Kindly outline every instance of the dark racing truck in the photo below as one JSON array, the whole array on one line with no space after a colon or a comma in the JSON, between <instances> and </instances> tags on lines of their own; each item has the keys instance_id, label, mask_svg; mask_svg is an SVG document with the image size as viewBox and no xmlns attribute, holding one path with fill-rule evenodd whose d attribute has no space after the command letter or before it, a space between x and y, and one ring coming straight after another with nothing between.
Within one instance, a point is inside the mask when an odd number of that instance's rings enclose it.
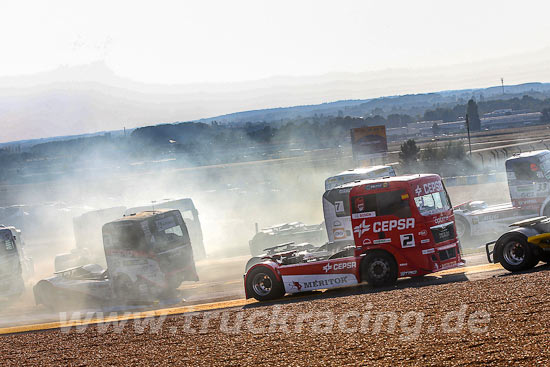
<instances>
[{"instance_id":1,"label":"dark racing truck","mask_svg":"<svg viewBox=\"0 0 550 367\"><path fill-rule=\"evenodd\" d=\"M32 260L25 255L24 247L24 243L21 236L21 231L12 226L6 226L0 225L0 304L9 303L18 298L25 290L25 284L34 273L34 268Z\"/></svg>"},{"instance_id":2,"label":"dark racing truck","mask_svg":"<svg viewBox=\"0 0 550 367\"><path fill-rule=\"evenodd\" d=\"M364 180L343 185L331 190L338 190L342 204L342 217L351 216L352 240L328 243L318 247L308 244L297 246L286 244L272 248L261 258L253 258L249 263L244 279L247 298L253 297L261 301L280 297L287 293L295 293L355 284L365 281L374 286L394 284L399 277L419 276L463 265L462 262L451 203L440 177L436 175L425 174L421 175L387 177L374 180Z\"/></svg>"},{"instance_id":3,"label":"dark racing truck","mask_svg":"<svg viewBox=\"0 0 550 367\"><path fill-rule=\"evenodd\" d=\"M103 243L107 267L106 269L97 264L89 264L59 271L52 277L39 281L33 289L36 303L52 308L67 306L137 304L150 303L177 297L176 290L183 281L198 281L198 276L196 272L191 241L183 218L178 210L156 210L136 213L105 224L102 229Z\"/></svg>"}]
</instances>

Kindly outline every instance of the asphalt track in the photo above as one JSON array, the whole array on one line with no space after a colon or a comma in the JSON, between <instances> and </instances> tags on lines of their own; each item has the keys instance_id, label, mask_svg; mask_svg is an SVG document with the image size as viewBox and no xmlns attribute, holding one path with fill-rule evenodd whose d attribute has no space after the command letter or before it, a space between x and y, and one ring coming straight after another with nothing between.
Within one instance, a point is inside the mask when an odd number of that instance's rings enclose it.
<instances>
[{"instance_id":1,"label":"asphalt track","mask_svg":"<svg viewBox=\"0 0 550 367\"><path fill-rule=\"evenodd\" d=\"M162 316L177 315L195 312L217 310L234 307L241 307L257 303L257 301L250 299L248 300L242 298L238 299L191 305L155 309L144 311L119 313L111 313L107 316L99 318L90 317L70 318L66 320L25 324L0 328L0 335L64 328L95 324L103 324L113 322L118 322L126 320L141 319ZM431 274L425 277L425 281L426 285L436 284L440 280L453 275L463 274L465 278L458 281L472 280L486 278L505 272L499 264L482 264L451 269ZM287 297L294 301L299 298L304 298L311 297L311 294ZM474 255L469 257L476 263L480 261L481 255ZM73 313L73 315L86 315L85 310L80 313ZM452 280L447 281L443 280L443 283L454 281ZM92 315L98 315L94 312L91 312ZM402 280L399 282L406 282L406 280Z\"/></svg>"}]
</instances>

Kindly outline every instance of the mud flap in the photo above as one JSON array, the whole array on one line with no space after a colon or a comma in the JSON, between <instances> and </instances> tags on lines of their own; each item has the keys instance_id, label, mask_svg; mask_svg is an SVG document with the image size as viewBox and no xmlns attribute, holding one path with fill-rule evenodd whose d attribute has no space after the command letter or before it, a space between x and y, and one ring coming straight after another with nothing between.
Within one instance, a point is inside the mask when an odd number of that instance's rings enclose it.
<instances>
[{"instance_id":1,"label":"mud flap","mask_svg":"<svg viewBox=\"0 0 550 367\"><path fill-rule=\"evenodd\" d=\"M191 262L185 269L183 273L184 275L184 280L187 281L199 281L199 278L197 273L196 270L195 262L193 261L191 261Z\"/></svg>"},{"instance_id":2,"label":"mud flap","mask_svg":"<svg viewBox=\"0 0 550 367\"><path fill-rule=\"evenodd\" d=\"M492 259L491 255L492 256L494 252L494 246L492 250L489 249L490 246L495 244L496 242L497 241L492 241L485 244L485 248L488 262L491 263L495 262L494 261L494 255Z\"/></svg>"}]
</instances>

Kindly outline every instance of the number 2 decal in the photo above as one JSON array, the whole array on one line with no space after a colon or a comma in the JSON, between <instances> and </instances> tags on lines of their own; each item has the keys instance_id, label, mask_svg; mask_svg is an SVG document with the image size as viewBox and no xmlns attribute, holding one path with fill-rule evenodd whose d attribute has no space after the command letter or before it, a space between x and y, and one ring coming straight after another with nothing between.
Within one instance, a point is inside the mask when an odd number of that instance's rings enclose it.
<instances>
[{"instance_id":1,"label":"number 2 decal","mask_svg":"<svg viewBox=\"0 0 550 367\"><path fill-rule=\"evenodd\" d=\"M400 239L402 248L406 248L413 247L415 246L414 235L412 234L403 234L405 235L400 235Z\"/></svg>"}]
</instances>

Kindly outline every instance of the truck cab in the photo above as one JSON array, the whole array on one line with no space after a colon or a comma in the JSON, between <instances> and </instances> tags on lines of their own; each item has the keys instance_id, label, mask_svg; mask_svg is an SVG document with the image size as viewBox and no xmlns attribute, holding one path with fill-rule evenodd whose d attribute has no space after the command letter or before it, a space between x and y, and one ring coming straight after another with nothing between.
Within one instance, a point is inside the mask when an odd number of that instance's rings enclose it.
<instances>
[{"instance_id":1,"label":"truck cab","mask_svg":"<svg viewBox=\"0 0 550 367\"><path fill-rule=\"evenodd\" d=\"M280 252L272 251L248 268L245 275L245 288L247 297L253 297L259 300L266 300L280 297L286 293L295 293L355 284L365 281L374 286L394 284L398 277L418 276L463 265L454 220L453 209L443 183L438 175L424 174L419 175L387 177L350 183L333 188L340 195L343 216L351 216L352 238L337 245L332 242L320 247L282 248Z\"/></svg>"},{"instance_id":2,"label":"truck cab","mask_svg":"<svg viewBox=\"0 0 550 367\"><path fill-rule=\"evenodd\" d=\"M467 240L475 236L490 234L507 231L511 223L543 215L550 216L550 151L545 150L516 154L505 161L505 165L510 198L510 202L501 204L489 205L482 201L470 201L454 207L456 216L457 232L460 238Z\"/></svg>"},{"instance_id":3,"label":"truck cab","mask_svg":"<svg viewBox=\"0 0 550 367\"><path fill-rule=\"evenodd\" d=\"M16 297L20 296L25 290L25 283L34 272L32 260L26 257L20 231L13 227L0 226L0 300L5 301L12 300Z\"/></svg>"},{"instance_id":4,"label":"truck cab","mask_svg":"<svg viewBox=\"0 0 550 367\"><path fill-rule=\"evenodd\" d=\"M159 296L159 291L177 288L184 280L197 281L198 277L195 267L190 237L185 223L179 211L162 209L155 211L146 211L131 215L103 225L103 240L109 275L112 280L112 287L116 295L122 296L127 292L133 294Z\"/></svg>"},{"instance_id":5,"label":"truck cab","mask_svg":"<svg viewBox=\"0 0 550 367\"><path fill-rule=\"evenodd\" d=\"M400 276L409 275L426 274L456 266L461 263L460 248L456 234L453 211L449 197L438 175L417 175L415 176L402 176L371 184L353 186L350 193L351 214L355 246L360 253L365 249L383 249L391 253L399 265Z\"/></svg>"},{"instance_id":6,"label":"truck cab","mask_svg":"<svg viewBox=\"0 0 550 367\"><path fill-rule=\"evenodd\" d=\"M195 259L201 259L206 257L206 253L205 249L201 224L199 217L199 213L194 204L193 200L190 198L182 198L184 199L162 201L154 204L130 208L126 209L125 215L131 215L131 214L143 211L159 209L174 209L179 210L184 220L193 244L193 250Z\"/></svg>"},{"instance_id":7,"label":"truck cab","mask_svg":"<svg viewBox=\"0 0 550 367\"><path fill-rule=\"evenodd\" d=\"M542 214L550 216L550 206L547 205L550 199L550 151L546 150L518 154L506 160L505 165L512 206L516 208L520 208L524 211L533 213L537 215Z\"/></svg>"}]
</instances>

